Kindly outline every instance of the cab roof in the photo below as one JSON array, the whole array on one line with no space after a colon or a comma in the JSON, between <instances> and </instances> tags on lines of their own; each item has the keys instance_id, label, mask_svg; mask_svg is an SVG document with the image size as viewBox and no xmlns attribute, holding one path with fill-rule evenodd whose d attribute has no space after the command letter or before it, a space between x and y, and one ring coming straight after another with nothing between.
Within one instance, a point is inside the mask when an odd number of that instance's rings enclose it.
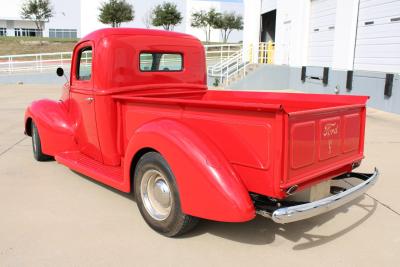
<instances>
[{"instance_id":1,"label":"cab roof","mask_svg":"<svg viewBox=\"0 0 400 267\"><path fill-rule=\"evenodd\" d=\"M199 41L198 39L191 35L177 32L161 30L146 29L140 28L103 28L105 29L100 29L90 33L81 39L80 42L90 40L96 41L105 37L113 35L133 35L148 36L171 37L189 39Z\"/></svg>"}]
</instances>

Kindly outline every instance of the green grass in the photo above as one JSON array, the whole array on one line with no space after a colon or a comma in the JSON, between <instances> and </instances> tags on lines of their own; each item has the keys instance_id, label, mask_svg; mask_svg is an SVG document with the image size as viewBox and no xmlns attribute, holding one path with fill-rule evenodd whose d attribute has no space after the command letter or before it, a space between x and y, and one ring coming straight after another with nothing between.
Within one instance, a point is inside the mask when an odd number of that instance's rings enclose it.
<instances>
[{"instance_id":1,"label":"green grass","mask_svg":"<svg viewBox=\"0 0 400 267\"><path fill-rule=\"evenodd\" d=\"M67 39L63 38L57 38L39 37L18 37L4 36L0 36L0 40L10 41L12 42L17 40L30 41L43 41L56 42L69 43L73 42L75 43L80 39L78 38Z\"/></svg>"},{"instance_id":2,"label":"green grass","mask_svg":"<svg viewBox=\"0 0 400 267\"><path fill-rule=\"evenodd\" d=\"M0 55L6 55L29 54L41 53L62 52L68 52L72 51L76 43L80 39L60 39L40 37L0 37Z\"/></svg>"}]
</instances>

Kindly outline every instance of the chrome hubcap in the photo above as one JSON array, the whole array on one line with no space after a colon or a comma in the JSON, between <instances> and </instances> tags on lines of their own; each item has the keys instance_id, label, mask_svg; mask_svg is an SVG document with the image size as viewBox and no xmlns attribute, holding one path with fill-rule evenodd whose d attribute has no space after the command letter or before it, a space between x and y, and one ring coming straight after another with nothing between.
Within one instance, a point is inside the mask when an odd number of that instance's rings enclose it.
<instances>
[{"instance_id":1,"label":"chrome hubcap","mask_svg":"<svg viewBox=\"0 0 400 267\"><path fill-rule=\"evenodd\" d=\"M169 185L166 179L163 174L158 171L153 169L154 170L149 170L144 173L141 183L141 196L144 206L151 217L157 220L161 221L166 219L169 215L171 211L172 203L172 196Z\"/></svg>"}]
</instances>

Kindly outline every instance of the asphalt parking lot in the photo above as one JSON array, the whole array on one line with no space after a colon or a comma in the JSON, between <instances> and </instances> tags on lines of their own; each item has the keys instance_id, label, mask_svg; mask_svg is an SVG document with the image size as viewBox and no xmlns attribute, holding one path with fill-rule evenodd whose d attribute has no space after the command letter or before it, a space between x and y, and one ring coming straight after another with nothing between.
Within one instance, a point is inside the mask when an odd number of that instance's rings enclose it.
<instances>
[{"instance_id":1,"label":"asphalt parking lot","mask_svg":"<svg viewBox=\"0 0 400 267\"><path fill-rule=\"evenodd\" d=\"M0 85L0 266L223 266L397 266L400 249L400 180L397 168L400 163L400 116L373 110L368 111L366 143L366 158L359 170L369 172L376 166L381 170L380 180L367 194L348 205L332 212L309 220L285 225L278 225L261 217L247 223L236 224L204 221L191 233L181 238L172 239L161 236L150 229L143 220L132 197L99 184L72 171L54 161L42 163L34 161L31 149L31 140L23 135L23 116L26 105L35 98L58 98L61 90L56 86Z\"/></svg>"}]
</instances>

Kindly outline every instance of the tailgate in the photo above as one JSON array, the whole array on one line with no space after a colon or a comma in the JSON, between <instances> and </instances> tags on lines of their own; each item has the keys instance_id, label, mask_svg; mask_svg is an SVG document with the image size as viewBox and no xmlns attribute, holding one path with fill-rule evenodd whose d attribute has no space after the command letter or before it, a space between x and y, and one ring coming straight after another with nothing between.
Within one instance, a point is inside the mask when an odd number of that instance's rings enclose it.
<instances>
[{"instance_id":1,"label":"tailgate","mask_svg":"<svg viewBox=\"0 0 400 267\"><path fill-rule=\"evenodd\" d=\"M364 135L366 109L364 104L342 106L287 113L287 138L283 180L281 186L283 189L293 185L303 185L312 181L316 182L322 179L326 179L328 174L350 166L353 162L360 161L363 157Z\"/></svg>"}]
</instances>

